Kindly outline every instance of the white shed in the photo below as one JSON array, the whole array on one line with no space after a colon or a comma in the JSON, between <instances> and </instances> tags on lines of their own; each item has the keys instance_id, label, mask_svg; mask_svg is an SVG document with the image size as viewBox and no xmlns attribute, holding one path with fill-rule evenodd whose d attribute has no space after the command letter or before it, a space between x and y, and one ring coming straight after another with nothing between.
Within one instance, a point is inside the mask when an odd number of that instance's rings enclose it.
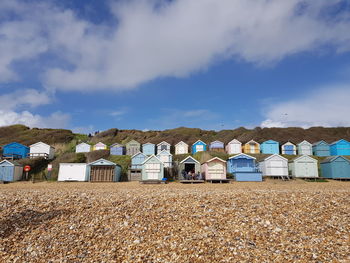
<instances>
[{"instance_id":1,"label":"white shed","mask_svg":"<svg viewBox=\"0 0 350 263\"><path fill-rule=\"evenodd\" d=\"M59 168L58 181L87 181L87 164L85 163L60 163Z\"/></svg>"},{"instance_id":2,"label":"white shed","mask_svg":"<svg viewBox=\"0 0 350 263\"><path fill-rule=\"evenodd\" d=\"M229 142L226 146L226 152L229 154L237 154L242 153L242 143L237 140L238 139L233 139L233 140Z\"/></svg>"},{"instance_id":3,"label":"white shed","mask_svg":"<svg viewBox=\"0 0 350 263\"><path fill-rule=\"evenodd\" d=\"M53 159L54 157L55 152L55 148L47 144L42 142L40 142L30 145L30 154L29 152L30 158L44 157L46 159Z\"/></svg>"},{"instance_id":4,"label":"white shed","mask_svg":"<svg viewBox=\"0 0 350 263\"><path fill-rule=\"evenodd\" d=\"M301 155L313 155L312 146L313 145L309 142L305 140L301 142L297 145L298 150L298 154Z\"/></svg>"},{"instance_id":5,"label":"white shed","mask_svg":"<svg viewBox=\"0 0 350 263\"><path fill-rule=\"evenodd\" d=\"M76 146L76 153L83 153L90 152L91 150L91 146L88 144L83 142L77 145Z\"/></svg>"},{"instance_id":6,"label":"white shed","mask_svg":"<svg viewBox=\"0 0 350 263\"><path fill-rule=\"evenodd\" d=\"M157 153L161 153L164 150L168 151L170 154L171 147L172 146L168 143L164 141L160 142L162 143L157 144Z\"/></svg>"},{"instance_id":7,"label":"white shed","mask_svg":"<svg viewBox=\"0 0 350 263\"><path fill-rule=\"evenodd\" d=\"M280 155L276 154L274 154L267 157L260 162L259 163L259 167L263 175L263 176L282 177L288 177L288 160Z\"/></svg>"},{"instance_id":8,"label":"white shed","mask_svg":"<svg viewBox=\"0 0 350 263\"><path fill-rule=\"evenodd\" d=\"M184 143L186 142L181 141L175 145L175 153L176 155L183 154L188 154L188 146L189 148L188 144Z\"/></svg>"},{"instance_id":9,"label":"white shed","mask_svg":"<svg viewBox=\"0 0 350 263\"><path fill-rule=\"evenodd\" d=\"M319 177L318 172L318 161L315 159L307 155L303 155L294 159L289 162L289 170L290 174L294 177L307 178L315 178Z\"/></svg>"}]
</instances>

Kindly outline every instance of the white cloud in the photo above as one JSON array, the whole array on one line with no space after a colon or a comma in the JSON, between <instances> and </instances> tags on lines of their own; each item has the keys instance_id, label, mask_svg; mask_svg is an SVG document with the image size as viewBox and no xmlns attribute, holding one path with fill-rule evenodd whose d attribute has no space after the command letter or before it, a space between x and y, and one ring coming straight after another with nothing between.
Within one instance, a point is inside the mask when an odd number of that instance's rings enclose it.
<instances>
[{"instance_id":1,"label":"white cloud","mask_svg":"<svg viewBox=\"0 0 350 263\"><path fill-rule=\"evenodd\" d=\"M30 127L51 128L63 128L67 127L70 119L70 115L60 112L55 112L48 116L43 116L38 114L34 114L27 110L21 111L21 108L30 108L32 109L39 106L47 104L51 102L51 98L46 92L42 92L32 89L25 89L19 90L6 94L0 96L0 127L9 125L18 124L22 124L26 125Z\"/></svg>"},{"instance_id":2,"label":"white cloud","mask_svg":"<svg viewBox=\"0 0 350 263\"><path fill-rule=\"evenodd\" d=\"M265 119L261 124L262 127L303 127L305 128L315 126L333 127L342 126L350 126L350 120L349 116L350 110L350 84L348 85L337 85L325 87L308 94L305 94L301 97L278 103L272 103L272 105L265 113Z\"/></svg>"},{"instance_id":3,"label":"white cloud","mask_svg":"<svg viewBox=\"0 0 350 263\"><path fill-rule=\"evenodd\" d=\"M11 93L5 94L0 96L0 109L4 109L11 110L24 106L35 107L47 104L51 102L51 99L49 95L45 92L41 92L37 90L33 89L24 89L20 90L17 90Z\"/></svg>"},{"instance_id":4,"label":"white cloud","mask_svg":"<svg viewBox=\"0 0 350 263\"><path fill-rule=\"evenodd\" d=\"M219 60L236 59L260 65L275 63L287 56L301 52L317 50L323 46L330 47L337 52L344 52L350 49L349 13L343 13L335 17L325 17L326 11L331 5L339 3L341 0L283 0L220 0L176 0L171 2L151 0L112 2L113 17L119 22L113 25L109 24L97 25L79 18L70 10L63 10L45 3L24 2L17 0L1 0L0 17L11 9L19 18L0 23L0 47L6 51L0 53L0 75L3 81L12 80L18 77L11 66L14 61L37 57L44 52L50 52L59 59L55 66L47 69L43 81L48 87L66 90L90 91L107 88L117 90L135 87L140 84L161 77L169 76L176 77L185 77L192 73L205 69Z\"/></svg>"},{"instance_id":5,"label":"white cloud","mask_svg":"<svg viewBox=\"0 0 350 263\"><path fill-rule=\"evenodd\" d=\"M17 112L9 110L0 110L0 126L6 126L16 124L22 124L30 127L49 128L63 128L67 127L70 119L70 115L59 112L56 112L50 115L45 117L40 115L34 114L28 111Z\"/></svg>"}]
</instances>

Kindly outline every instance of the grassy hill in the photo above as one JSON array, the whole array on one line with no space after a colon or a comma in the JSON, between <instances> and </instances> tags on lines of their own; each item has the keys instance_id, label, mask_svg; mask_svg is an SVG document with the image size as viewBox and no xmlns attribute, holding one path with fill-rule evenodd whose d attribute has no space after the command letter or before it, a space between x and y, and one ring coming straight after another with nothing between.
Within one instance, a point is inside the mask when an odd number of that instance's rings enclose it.
<instances>
[{"instance_id":1,"label":"grassy hill","mask_svg":"<svg viewBox=\"0 0 350 263\"><path fill-rule=\"evenodd\" d=\"M289 141L296 143L300 142L304 139L312 143L323 139L329 143L343 138L350 141L350 127L329 128L317 127L313 127L308 129L296 128L262 128L248 129L241 127L236 129L217 131L183 127L161 131L149 131L145 132L138 130L125 130L113 128L102 132L91 138L85 135L79 134L74 134L72 131L64 129L45 129L31 128L21 125L12 125L14 126L0 127L0 147L8 143L16 141L25 145L29 145L41 141L56 147L56 159L50 162L53 164L53 178L57 177L59 163L64 162L91 162L100 158L105 158L115 162L121 165L125 174L130 163L130 156L109 156L109 151L97 151L85 154L75 154L75 145L83 141L93 144L100 141L108 145L118 142L124 144L133 138L141 143L151 142L155 144L165 140L174 146L178 141L183 141L191 145L196 141L200 139L207 143L217 140L223 141L225 144L235 138L244 143L252 139L260 143L271 138L282 143ZM35 172L39 177L46 172L47 160L37 161L25 159L20 161L23 165L30 164ZM194 155L195 158L202 162L214 156L227 159L228 155L224 153L207 152ZM178 161L186 156L174 156L174 161Z\"/></svg>"},{"instance_id":2,"label":"grassy hill","mask_svg":"<svg viewBox=\"0 0 350 263\"><path fill-rule=\"evenodd\" d=\"M296 143L306 140L312 143L320 140L324 140L328 142L332 142L342 138L350 141L350 128L346 127L332 128L314 127L307 129L294 127L290 128L262 128L258 127L254 129L248 129L241 127L233 130L211 131L194 128L189 128L182 127L173 129L161 131L149 131L145 132L138 130L121 130L113 128L100 133L92 138L90 142L95 143L99 141L107 144L111 144L117 142L125 143L133 138L141 143L151 142L154 143L158 143L162 141L167 141L173 145L182 140L187 143L191 144L200 139L207 143L215 140L219 140L227 143L235 138L244 143L252 139L253 139L260 143L266 140L272 139L283 143L289 141Z\"/></svg>"}]
</instances>

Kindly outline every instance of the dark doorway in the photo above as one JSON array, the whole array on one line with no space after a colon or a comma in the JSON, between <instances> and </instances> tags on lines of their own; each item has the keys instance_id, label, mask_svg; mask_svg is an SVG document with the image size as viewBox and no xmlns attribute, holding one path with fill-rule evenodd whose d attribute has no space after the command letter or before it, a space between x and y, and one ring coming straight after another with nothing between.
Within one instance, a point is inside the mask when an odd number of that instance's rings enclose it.
<instances>
[{"instance_id":1,"label":"dark doorway","mask_svg":"<svg viewBox=\"0 0 350 263\"><path fill-rule=\"evenodd\" d=\"M189 171L193 172L194 171L195 173L195 164L191 163L187 164L185 164L185 170L188 174Z\"/></svg>"}]
</instances>

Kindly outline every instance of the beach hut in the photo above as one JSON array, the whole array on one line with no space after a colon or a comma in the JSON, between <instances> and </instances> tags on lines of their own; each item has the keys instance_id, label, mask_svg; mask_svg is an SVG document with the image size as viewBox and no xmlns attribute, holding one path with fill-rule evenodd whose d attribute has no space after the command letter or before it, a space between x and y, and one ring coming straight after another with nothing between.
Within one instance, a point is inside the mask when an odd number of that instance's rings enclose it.
<instances>
[{"instance_id":1,"label":"beach hut","mask_svg":"<svg viewBox=\"0 0 350 263\"><path fill-rule=\"evenodd\" d=\"M330 144L330 155L334 156L341 155L350 155L350 142L347 141L343 139L339 140Z\"/></svg>"},{"instance_id":2,"label":"beach hut","mask_svg":"<svg viewBox=\"0 0 350 263\"><path fill-rule=\"evenodd\" d=\"M322 161L320 165L321 169L322 177L334 179L350 179L350 160L342 156L330 156L332 157L328 157Z\"/></svg>"},{"instance_id":3,"label":"beach hut","mask_svg":"<svg viewBox=\"0 0 350 263\"><path fill-rule=\"evenodd\" d=\"M173 164L172 163L172 155L169 151L165 150L162 150L161 152L156 155L158 159L162 161L164 165L164 168L172 168Z\"/></svg>"},{"instance_id":4,"label":"beach hut","mask_svg":"<svg viewBox=\"0 0 350 263\"><path fill-rule=\"evenodd\" d=\"M76 153L83 153L90 152L91 150L91 146L88 144L84 142L81 143L77 145L76 146Z\"/></svg>"},{"instance_id":5,"label":"beach hut","mask_svg":"<svg viewBox=\"0 0 350 263\"><path fill-rule=\"evenodd\" d=\"M256 164L256 158L252 156L242 153L236 155L229 158L227 162L227 169L228 173L230 173L234 175L236 181L262 181L262 174L258 168Z\"/></svg>"},{"instance_id":6,"label":"beach hut","mask_svg":"<svg viewBox=\"0 0 350 263\"><path fill-rule=\"evenodd\" d=\"M289 161L289 175L290 173L293 177L302 178L317 178L318 176L318 169L317 160L307 155L302 155Z\"/></svg>"},{"instance_id":7,"label":"beach hut","mask_svg":"<svg viewBox=\"0 0 350 263\"><path fill-rule=\"evenodd\" d=\"M26 146L16 142L13 142L3 146L3 158L16 159L18 159L27 158L30 150L30 148Z\"/></svg>"},{"instance_id":8,"label":"beach hut","mask_svg":"<svg viewBox=\"0 0 350 263\"><path fill-rule=\"evenodd\" d=\"M93 146L93 151L102 150L107 150L107 145L101 142L99 142Z\"/></svg>"},{"instance_id":9,"label":"beach hut","mask_svg":"<svg viewBox=\"0 0 350 263\"><path fill-rule=\"evenodd\" d=\"M175 145L175 153L176 155L183 154L187 154L188 152L188 144L184 143L186 142L181 141Z\"/></svg>"},{"instance_id":10,"label":"beach hut","mask_svg":"<svg viewBox=\"0 0 350 263\"><path fill-rule=\"evenodd\" d=\"M197 140L192 146L192 154L194 154L198 152L206 151L207 146L203 141L199 140Z\"/></svg>"},{"instance_id":11,"label":"beach hut","mask_svg":"<svg viewBox=\"0 0 350 263\"><path fill-rule=\"evenodd\" d=\"M141 147L140 143L134 140L132 140L127 143L126 144L126 155L132 156L136 154L141 151Z\"/></svg>"},{"instance_id":12,"label":"beach hut","mask_svg":"<svg viewBox=\"0 0 350 263\"><path fill-rule=\"evenodd\" d=\"M164 141L160 142L162 143L157 144L157 153L159 153L163 151L164 150L168 151L170 154L171 149L171 145L168 143Z\"/></svg>"},{"instance_id":13,"label":"beach hut","mask_svg":"<svg viewBox=\"0 0 350 263\"><path fill-rule=\"evenodd\" d=\"M282 150L282 154L289 155L296 155L296 147L293 143L289 142L287 142L281 146Z\"/></svg>"},{"instance_id":14,"label":"beach hut","mask_svg":"<svg viewBox=\"0 0 350 263\"><path fill-rule=\"evenodd\" d=\"M153 180L162 180L164 176L164 165L161 160L160 160L154 155L152 155L146 159L142 164L142 181Z\"/></svg>"},{"instance_id":15,"label":"beach hut","mask_svg":"<svg viewBox=\"0 0 350 263\"><path fill-rule=\"evenodd\" d=\"M226 180L226 161L223 160L217 157L215 157L205 162L201 165L201 171L206 181L213 181L217 180L221 181L222 180Z\"/></svg>"},{"instance_id":16,"label":"beach hut","mask_svg":"<svg viewBox=\"0 0 350 263\"><path fill-rule=\"evenodd\" d=\"M330 147L328 143L322 140L317 142L312 145L313 155L318 156L324 157L326 156L330 156Z\"/></svg>"},{"instance_id":17,"label":"beach hut","mask_svg":"<svg viewBox=\"0 0 350 263\"><path fill-rule=\"evenodd\" d=\"M283 179L288 177L288 160L280 155L278 154L273 154L262 159L259 163L259 167L261 172L262 172L263 176L280 177Z\"/></svg>"},{"instance_id":18,"label":"beach hut","mask_svg":"<svg viewBox=\"0 0 350 263\"><path fill-rule=\"evenodd\" d=\"M155 155L155 144L150 143L146 143L142 145L142 152L147 155Z\"/></svg>"},{"instance_id":19,"label":"beach hut","mask_svg":"<svg viewBox=\"0 0 350 263\"><path fill-rule=\"evenodd\" d=\"M303 141L298 144L297 143L298 155L312 155L312 144L309 142L305 140Z\"/></svg>"},{"instance_id":20,"label":"beach hut","mask_svg":"<svg viewBox=\"0 0 350 263\"><path fill-rule=\"evenodd\" d=\"M233 140L229 142L226 146L226 152L229 154L237 154L242 153L242 143L236 139L233 139Z\"/></svg>"},{"instance_id":21,"label":"beach hut","mask_svg":"<svg viewBox=\"0 0 350 263\"><path fill-rule=\"evenodd\" d=\"M137 153L131 157L131 165L129 170L128 171L128 177L129 181L140 181L142 178L142 164L147 158L147 156L141 152L139 152Z\"/></svg>"},{"instance_id":22,"label":"beach hut","mask_svg":"<svg viewBox=\"0 0 350 263\"><path fill-rule=\"evenodd\" d=\"M184 179L184 174L188 174L189 172L197 174L201 172L201 167L200 162L195 159L191 156L188 156L180 162L178 169L179 175L179 179L182 180L186 179L185 177Z\"/></svg>"},{"instance_id":23,"label":"beach hut","mask_svg":"<svg viewBox=\"0 0 350 263\"><path fill-rule=\"evenodd\" d=\"M82 182L87 181L87 175L88 177L87 170L87 164L85 163L60 163L59 166L58 181L80 181Z\"/></svg>"},{"instance_id":24,"label":"beach hut","mask_svg":"<svg viewBox=\"0 0 350 263\"><path fill-rule=\"evenodd\" d=\"M141 152L140 152L136 154L131 157L131 169L142 169L142 164L145 160L146 158L147 160L147 156Z\"/></svg>"},{"instance_id":25,"label":"beach hut","mask_svg":"<svg viewBox=\"0 0 350 263\"><path fill-rule=\"evenodd\" d=\"M124 155L124 146L122 144L116 143L114 145L113 143L110 147L110 155Z\"/></svg>"},{"instance_id":26,"label":"beach hut","mask_svg":"<svg viewBox=\"0 0 350 263\"><path fill-rule=\"evenodd\" d=\"M225 152L224 143L220 141L217 140L212 142L209 145L209 149L210 151Z\"/></svg>"},{"instance_id":27,"label":"beach hut","mask_svg":"<svg viewBox=\"0 0 350 263\"><path fill-rule=\"evenodd\" d=\"M22 179L23 170L23 166L19 164L15 161L8 160L4 160L0 162L0 181L7 182L11 182L18 181Z\"/></svg>"},{"instance_id":28,"label":"beach hut","mask_svg":"<svg viewBox=\"0 0 350 263\"><path fill-rule=\"evenodd\" d=\"M259 154L260 152L260 144L253 140L250 140L250 141L246 143L243 147L243 152L249 154Z\"/></svg>"},{"instance_id":29,"label":"beach hut","mask_svg":"<svg viewBox=\"0 0 350 263\"><path fill-rule=\"evenodd\" d=\"M46 159L53 159L55 154L55 148L47 144L42 142L40 142L30 145L30 150L29 157L32 158L42 157Z\"/></svg>"},{"instance_id":30,"label":"beach hut","mask_svg":"<svg viewBox=\"0 0 350 263\"><path fill-rule=\"evenodd\" d=\"M120 181L121 177L121 166L114 163L110 161L104 159L100 159L95 161L88 164L87 167L88 181L93 182L116 182Z\"/></svg>"},{"instance_id":31,"label":"beach hut","mask_svg":"<svg viewBox=\"0 0 350 263\"><path fill-rule=\"evenodd\" d=\"M279 149L279 142L272 140L267 140L260 144L261 153L266 154L279 154L280 150Z\"/></svg>"}]
</instances>

